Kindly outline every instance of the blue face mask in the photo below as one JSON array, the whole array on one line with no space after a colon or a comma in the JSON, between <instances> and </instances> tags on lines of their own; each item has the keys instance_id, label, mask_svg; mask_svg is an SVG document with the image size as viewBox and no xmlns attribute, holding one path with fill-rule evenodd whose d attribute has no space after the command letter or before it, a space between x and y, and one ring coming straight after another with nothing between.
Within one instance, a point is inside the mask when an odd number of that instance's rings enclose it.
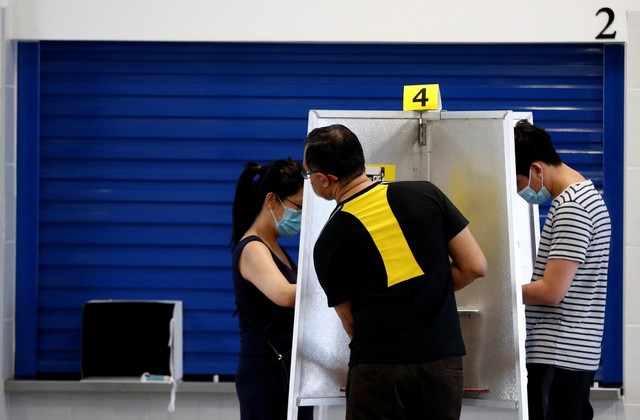
<instances>
[{"instance_id":1,"label":"blue face mask","mask_svg":"<svg viewBox=\"0 0 640 420\"><path fill-rule=\"evenodd\" d=\"M278 199L283 206L284 210L283 218L279 221L276 218L272 211L271 212L275 222L276 228L280 236L284 237L293 236L299 233L301 229L301 210L294 210L284 205L280 199Z\"/></svg>"},{"instance_id":2,"label":"blue face mask","mask_svg":"<svg viewBox=\"0 0 640 420\"><path fill-rule=\"evenodd\" d=\"M530 168L529 177L529 182L527 186L518 193L524 200L531 204L538 205L543 203L547 201L551 198L551 195L543 184L540 190L536 192L530 187L531 175L531 170ZM544 179L542 173L542 184Z\"/></svg>"}]
</instances>

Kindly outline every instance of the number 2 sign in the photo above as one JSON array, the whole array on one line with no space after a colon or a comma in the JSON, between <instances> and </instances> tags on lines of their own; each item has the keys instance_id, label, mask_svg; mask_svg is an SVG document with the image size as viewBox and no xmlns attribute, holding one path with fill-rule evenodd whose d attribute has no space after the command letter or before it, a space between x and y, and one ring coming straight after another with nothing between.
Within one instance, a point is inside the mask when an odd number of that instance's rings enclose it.
<instances>
[{"instance_id":1,"label":"number 2 sign","mask_svg":"<svg viewBox=\"0 0 640 420\"><path fill-rule=\"evenodd\" d=\"M615 39L617 31L610 32L606 32L609 27L613 24L615 15L613 10L608 7L603 7L596 13L596 17L597 16L604 12L608 18L606 25L602 30L596 37L596 39Z\"/></svg>"}]
</instances>

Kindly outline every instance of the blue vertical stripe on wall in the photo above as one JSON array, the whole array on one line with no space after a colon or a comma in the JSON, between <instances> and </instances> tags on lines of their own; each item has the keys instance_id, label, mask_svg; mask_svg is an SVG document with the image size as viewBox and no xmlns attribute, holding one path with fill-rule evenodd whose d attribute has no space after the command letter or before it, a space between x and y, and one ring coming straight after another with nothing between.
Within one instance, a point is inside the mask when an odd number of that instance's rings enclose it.
<instances>
[{"instance_id":1,"label":"blue vertical stripe on wall","mask_svg":"<svg viewBox=\"0 0 640 420\"><path fill-rule=\"evenodd\" d=\"M32 377L37 374L38 294L38 271L39 205L38 200L39 196L40 88L39 44L33 42L19 44L18 55L18 72L17 134L20 139L18 147L17 164L18 171L17 182L18 197L17 204L17 231L18 245L16 253L16 344L15 367L16 375Z\"/></svg>"},{"instance_id":2,"label":"blue vertical stripe on wall","mask_svg":"<svg viewBox=\"0 0 640 420\"><path fill-rule=\"evenodd\" d=\"M535 123L549 129L564 159L604 188L603 169L604 48L601 44L549 45L431 45L167 43L112 42L40 42L38 51L22 49L20 54L31 55L40 68L39 195L33 196L37 222L27 220L35 234L19 240L18 248L40 250L27 262L37 279L25 279L26 273L19 274L18 283L33 281L37 290L21 290L19 312L36 312L37 336L18 344L16 375L28 377L80 371L81 305L89 299L181 299L184 303L184 375L233 374L239 346L229 265L230 212L236 178L247 160L265 161L290 156L300 160L309 109L401 110L404 84L440 83L444 110L506 110L533 111ZM296 256L296 241L285 241L289 250ZM608 349L619 358L620 347ZM35 361L20 355L38 354ZM621 337L613 336L612 342L621 344ZM19 133L19 144L27 140ZM19 193L33 195L27 188Z\"/></svg>"},{"instance_id":3,"label":"blue vertical stripe on wall","mask_svg":"<svg viewBox=\"0 0 640 420\"><path fill-rule=\"evenodd\" d=\"M612 217L612 234L609 270L609 282L605 323L606 334L603 338L603 353L599 373L607 382L622 383L622 370L623 302L623 257L623 228L624 186L624 124L624 45L605 45L604 66L604 114L603 177L604 181L603 194Z\"/></svg>"}]
</instances>

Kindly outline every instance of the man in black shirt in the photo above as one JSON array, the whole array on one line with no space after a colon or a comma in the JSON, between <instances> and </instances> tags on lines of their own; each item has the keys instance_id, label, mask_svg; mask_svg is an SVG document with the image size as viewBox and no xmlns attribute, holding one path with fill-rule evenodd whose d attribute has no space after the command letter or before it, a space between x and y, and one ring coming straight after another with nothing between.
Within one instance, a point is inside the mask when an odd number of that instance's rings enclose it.
<instances>
[{"instance_id":1,"label":"man in black shirt","mask_svg":"<svg viewBox=\"0 0 640 420\"><path fill-rule=\"evenodd\" d=\"M313 191L320 197L336 201L337 205L314 246L314 263L319 281L327 296L329 306L334 307L351 341L347 394L347 419L459 419L462 396L462 357L465 351L460 329L454 292L485 275L487 263L485 257L467 226L468 222L441 190L427 180L386 183L373 182L366 176L362 146L357 137L345 126L337 124L313 130L306 139L302 176L310 180Z\"/></svg>"}]
</instances>

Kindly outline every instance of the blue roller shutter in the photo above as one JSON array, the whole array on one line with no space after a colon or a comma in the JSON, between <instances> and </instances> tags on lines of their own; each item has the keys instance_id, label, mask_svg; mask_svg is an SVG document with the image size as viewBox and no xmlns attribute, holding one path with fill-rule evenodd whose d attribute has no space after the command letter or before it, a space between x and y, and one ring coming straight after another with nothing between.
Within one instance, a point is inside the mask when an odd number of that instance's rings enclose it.
<instances>
[{"instance_id":1,"label":"blue roller shutter","mask_svg":"<svg viewBox=\"0 0 640 420\"><path fill-rule=\"evenodd\" d=\"M46 377L80 372L81 351L81 307L90 299L181 299L184 303L184 377L234 373L239 346L229 265L230 212L235 181L245 161L263 161L290 156L300 160L309 109L400 110L403 85L439 82L445 110L508 109L533 112L536 123L550 130L565 161L592 178L600 189L605 189L605 45L370 45L91 42L20 43L19 132L19 210L18 283L16 376L23 377ZM620 361L621 336L615 336L605 352ZM613 383L621 376L621 361L609 369ZM612 279L613 295L621 294L621 277ZM611 156L623 148L621 136L612 147ZM295 239L285 243L295 257L297 251ZM613 46L620 56L612 61L622 61L621 46ZM621 185L620 177L609 182Z\"/></svg>"}]
</instances>

